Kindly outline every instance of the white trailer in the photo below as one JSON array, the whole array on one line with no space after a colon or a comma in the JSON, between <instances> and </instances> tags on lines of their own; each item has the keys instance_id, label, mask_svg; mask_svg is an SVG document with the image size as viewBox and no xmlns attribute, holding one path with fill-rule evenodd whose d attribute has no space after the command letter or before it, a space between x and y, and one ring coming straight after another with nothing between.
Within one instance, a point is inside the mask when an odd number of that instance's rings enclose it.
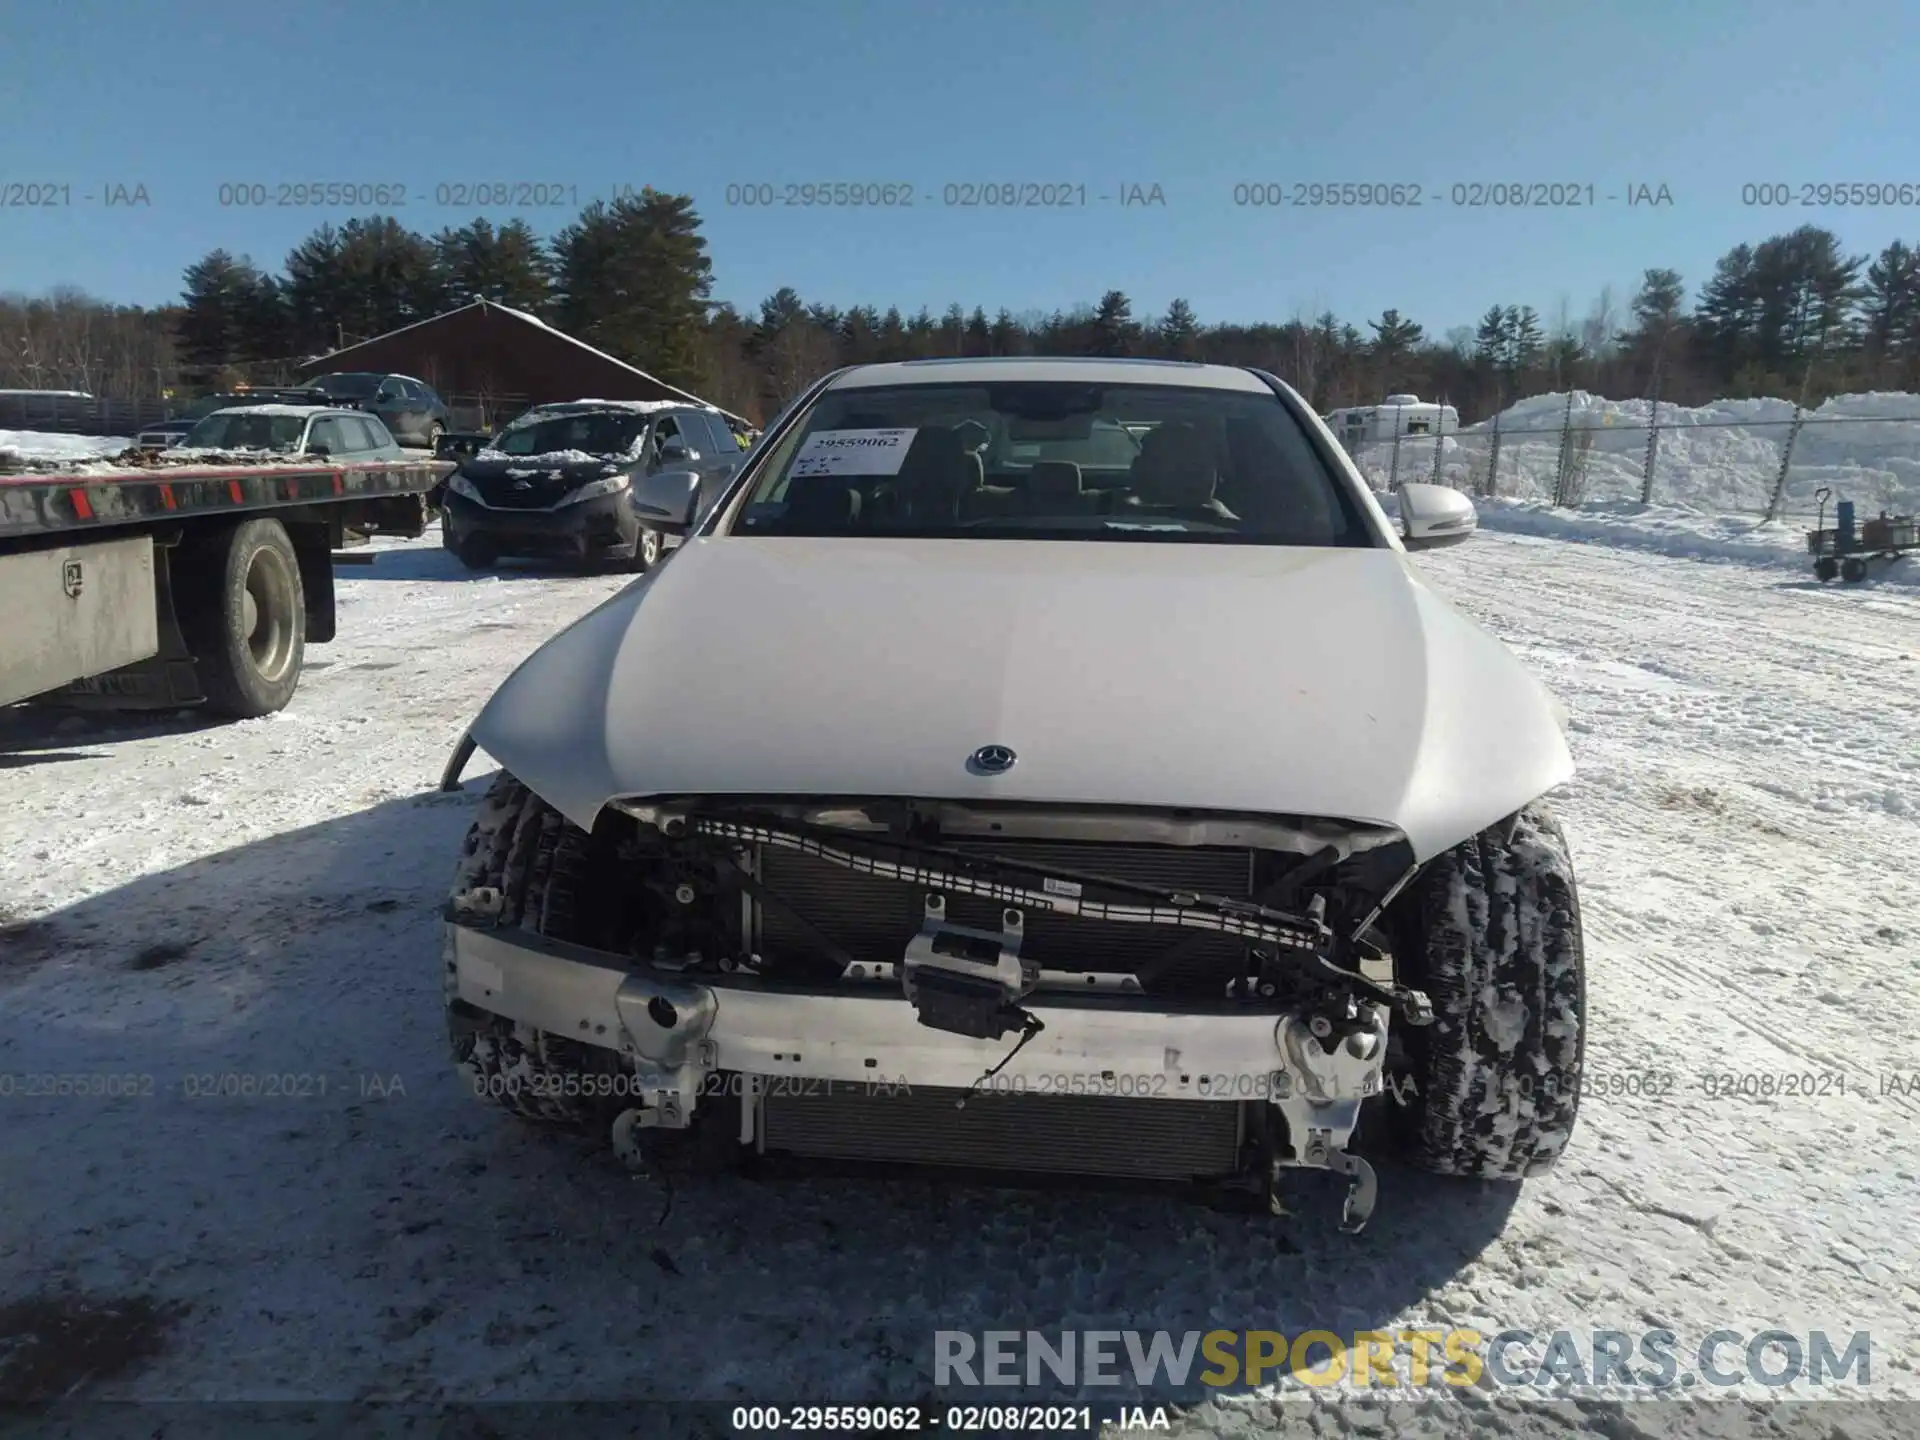
<instances>
[{"instance_id":1,"label":"white trailer","mask_svg":"<svg viewBox=\"0 0 1920 1440\"><path fill-rule=\"evenodd\" d=\"M1422 401L1414 394L1390 395L1378 405L1347 407L1333 410L1323 418L1345 446L1391 440L1397 435L1404 437L1449 434L1459 431L1459 416L1454 406Z\"/></svg>"}]
</instances>

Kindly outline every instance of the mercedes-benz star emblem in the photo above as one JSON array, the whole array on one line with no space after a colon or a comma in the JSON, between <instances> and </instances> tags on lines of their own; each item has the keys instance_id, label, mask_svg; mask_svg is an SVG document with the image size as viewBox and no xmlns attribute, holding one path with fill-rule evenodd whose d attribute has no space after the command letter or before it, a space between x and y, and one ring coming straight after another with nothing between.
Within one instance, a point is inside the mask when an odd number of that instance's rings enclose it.
<instances>
[{"instance_id":1,"label":"mercedes-benz star emblem","mask_svg":"<svg viewBox=\"0 0 1920 1440\"><path fill-rule=\"evenodd\" d=\"M979 747L968 760L968 770L981 775L997 775L1005 773L1013 767L1017 759L1015 751L1003 745L994 744Z\"/></svg>"}]
</instances>

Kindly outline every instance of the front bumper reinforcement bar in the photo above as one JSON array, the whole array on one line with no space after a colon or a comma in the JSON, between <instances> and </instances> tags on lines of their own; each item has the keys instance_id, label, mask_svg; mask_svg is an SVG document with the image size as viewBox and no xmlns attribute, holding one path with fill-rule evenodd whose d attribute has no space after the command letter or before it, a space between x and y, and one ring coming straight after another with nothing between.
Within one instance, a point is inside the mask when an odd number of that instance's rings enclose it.
<instances>
[{"instance_id":1,"label":"front bumper reinforcement bar","mask_svg":"<svg viewBox=\"0 0 1920 1440\"><path fill-rule=\"evenodd\" d=\"M716 1071L863 1086L900 1084L968 1089L994 1068L1003 1084L1038 1092L1065 1075L1084 1093L1273 1105L1285 1117L1290 1154L1275 1156L1274 1165L1326 1169L1349 1176L1347 1229L1360 1229L1372 1207L1373 1176L1365 1161L1345 1151L1365 1101L1383 1092L1388 1009L1377 1002L1359 1006L1362 1028L1324 1043L1299 1016L1269 1012L1147 1009L1134 997L1077 995L1053 1004L1044 992L1027 998L1044 1027L1011 1055L1003 1042L927 1028L902 995L794 991L733 978L712 983L634 967L626 957L469 921L489 911L492 892L474 892L448 907L445 944L456 996L469 1005L561 1037L619 1052L634 1070L633 1104L615 1127L685 1128Z\"/></svg>"}]
</instances>

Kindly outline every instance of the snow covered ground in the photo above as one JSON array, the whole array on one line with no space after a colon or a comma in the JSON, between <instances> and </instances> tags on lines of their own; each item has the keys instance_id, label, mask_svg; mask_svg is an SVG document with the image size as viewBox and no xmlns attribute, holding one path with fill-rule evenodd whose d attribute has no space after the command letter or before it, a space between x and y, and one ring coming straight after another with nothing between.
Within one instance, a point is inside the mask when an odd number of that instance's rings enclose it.
<instances>
[{"instance_id":1,"label":"snow covered ground","mask_svg":"<svg viewBox=\"0 0 1920 1440\"><path fill-rule=\"evenodd\" d=\"M1836 499L1853 499L1863 518L1884 509L1908 513L1920 508L1920 394L1869 393L1834 397L1812 412L1793 446L1785 510L1795 515L1815 513L1819 488L1830 487ZM1699 408L1660 404L1653 500L1702 512L1758 517L1766 511L1795 409L1787 399L1720 400ZM1573 395L1572 424L1594 436L1586 470L1586 498L1599 501L1637 500L1641 492L1651 407L1647 400L1616 401L1577 390ZM1499 495L1523 499L1551 498L1560 466L1560 432L1569 412L1563 392L1523 398L1500 413ZM1494 423L1489 420L1442 438L1441 481L1470 489L1486 473ZM1398 474L1401 481L1432 478L1435 440L1412 437L1399 444ZM1374 442L1356 449L1356 459L1382 485L1394 471L1392 443Z\"/></svg>"},{"instance_id":2,"label":"snow covered ground","mask_svg":"<svg viewBox=\"0 0 1920 1440\"><path fill-rule=\"evenodd\" d=\"M1709 564L1638 550L1493 532L1418 560L1443 591L1506 639L1569 703L1580 771L1558 802L1580 869L1589 949L1590 1097L1562 1166L1513 1198L1386 1169L1375 1223L1351 1240L1332 1228L1335 1186L1307 1184L1308 1215L1285 1228L1156 1196L804 1179L691 1182L671 1199L581 1143L534 1134L463 1094L443 1050L436 910L486 777L444 796L433 785L464 722L521 656L624 582L521 570L472 579L430 541L383 546L377 566L341 571L340 641L318 649L289 711L244 725L0 713L0 1142L0 1307L53 1292L154 1302L161 1348L147 1364L96 1378L83 1393L142 1398L917 1400L930 1397L935 1330L1441 1327L1675 1330L1689 1346L1714 1330L1873 1333L1870 1396L1902 1398L1909 1409L1775 1408L1783 1392L1737 1386L1707 1421L1678 1402L1563 1409L1541 1433L1664 1435L1780 1433L1894 1435L1920 1399L1920 1089L1920 949L1920 595L1902 586L1824 587L1772 565ZM1288 1381L1320 1432L1525 1434L1480 1391L1427 1393L1390 1414ZM1271 1433L1301 1410L1249 1395L1209 1400L1193 1387L1183 1434ZM1703 1076L1836 1074L1845 1093L1731 1100ZM131 1097L25 1093L28 1076L130 1076ZM279 1093L193 1099L230 1074ZM1026 1389L956 1398L1033 1402Z\"/></svg>"},{"instance_id":3,"label":"snow covered ground","mask_svg":"<svg viewBox=\"0 0 1920 1440\"><path fill-rule=\"evenodd\" d=\"M1474 497L1479 529L1648 551L1674 557L1761 565L1811 578L1812 558L1805 547L1808 525L1795 521L1766 522L1750 516L1717 515L1674 505L1640 505L1637 500L1593 501L1575 507L1556 507L1545 501ZM1866 585L1920 587L1920 555L1910 554L1889 560L1871 559ZM1376 495L1388 515L1397 515L1397 500L1391 492Z\"/></svg>"}]
</instances>

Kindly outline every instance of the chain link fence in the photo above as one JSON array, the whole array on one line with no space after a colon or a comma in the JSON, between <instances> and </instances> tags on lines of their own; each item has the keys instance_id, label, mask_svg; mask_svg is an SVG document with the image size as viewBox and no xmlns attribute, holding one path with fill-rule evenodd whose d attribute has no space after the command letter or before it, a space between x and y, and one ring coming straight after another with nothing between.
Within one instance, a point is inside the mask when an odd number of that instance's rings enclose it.
<instances>
[{"instance_id":1,"label":"chain link fence","mask_svg":"<svg viewBox=\"0 0 1920 1440\"><path fill-rule=\"evenodd\" d=\"M1544 501L1563 508L1593 503L1675 504L1719 514L1750 514L1769 520L1810 519L1817 514L1819 489L1853 501L1866 513L1920 510L1920 396L1850 397L1851 401L1887 409L1889 414L1820 414L1777 401L1731 402L1753 414L1736 416L1642 401L1613 402L1577 393L1532 398L1488 422L1436 435L1414 434L1347 443L1351 454L1376 489L1391 491L1408 482L1439 483L1479 496Z\"/></svg>"}]
</instances>

